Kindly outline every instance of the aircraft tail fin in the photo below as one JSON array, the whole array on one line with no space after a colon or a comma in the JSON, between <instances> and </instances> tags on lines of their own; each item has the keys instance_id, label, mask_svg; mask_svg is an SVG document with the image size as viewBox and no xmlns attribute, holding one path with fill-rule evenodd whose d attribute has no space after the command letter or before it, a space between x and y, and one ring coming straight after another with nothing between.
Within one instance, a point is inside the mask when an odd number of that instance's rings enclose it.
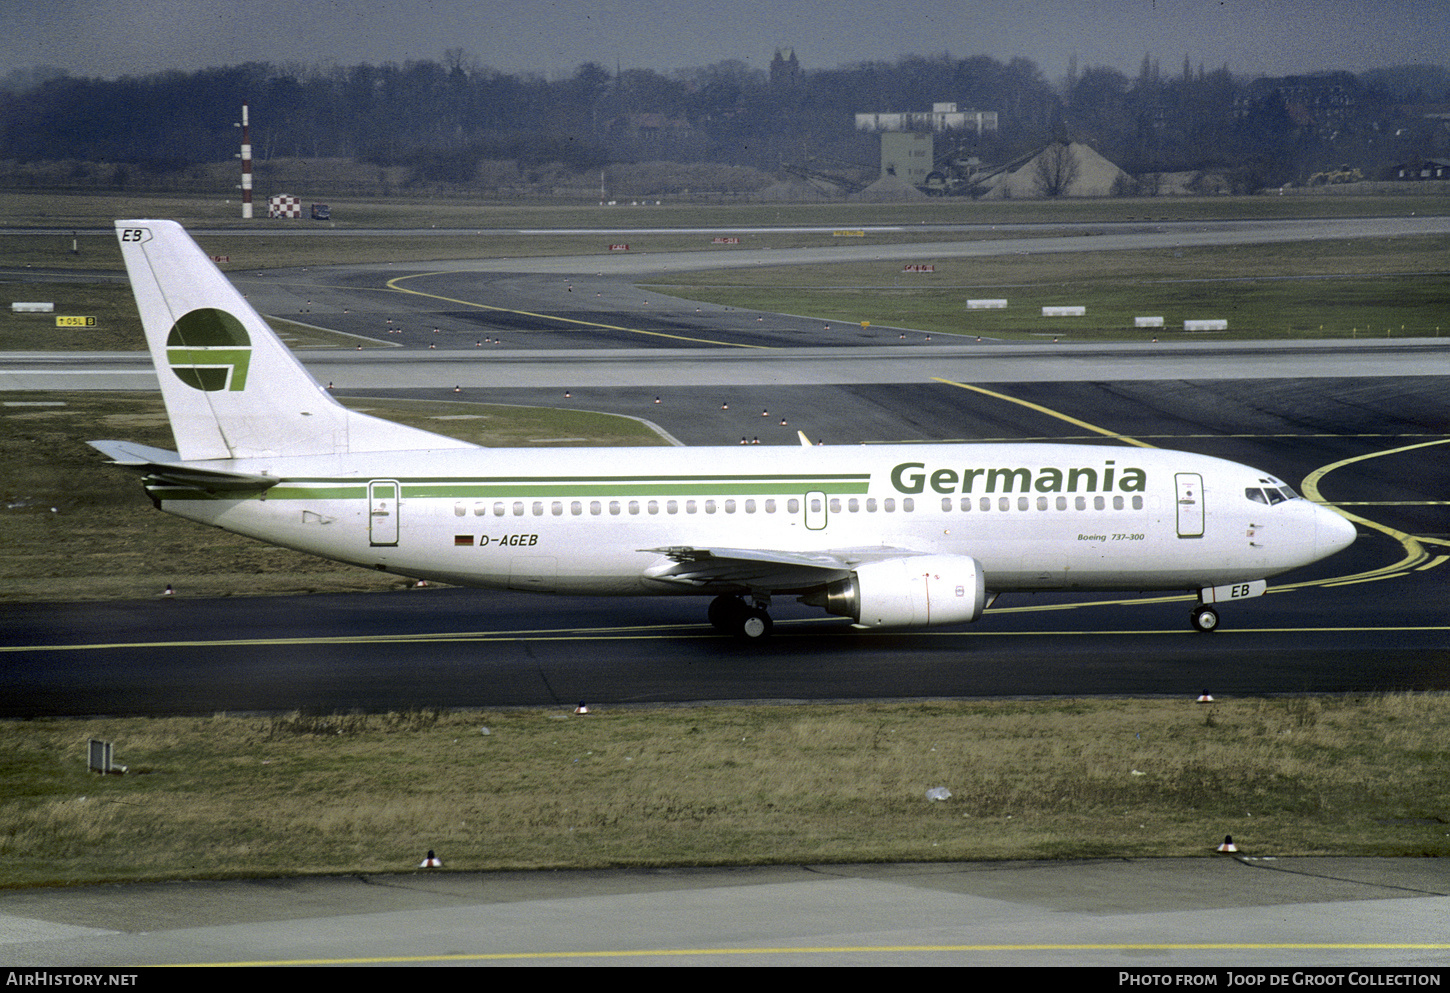
<instances>
[{"instance_id":1,"label":"aircraft tail fin","mask_svg":"<svg viewBox=\"0 0 1450 993\"><path fill-rule=\"evenodd\" d=\"M117 220L117 234L181 459L187 461L341 454L374 451L476 447L464 442L347 410L319 385L252 307L178 223L166 220Z\"/></svg>"}]
</instances>

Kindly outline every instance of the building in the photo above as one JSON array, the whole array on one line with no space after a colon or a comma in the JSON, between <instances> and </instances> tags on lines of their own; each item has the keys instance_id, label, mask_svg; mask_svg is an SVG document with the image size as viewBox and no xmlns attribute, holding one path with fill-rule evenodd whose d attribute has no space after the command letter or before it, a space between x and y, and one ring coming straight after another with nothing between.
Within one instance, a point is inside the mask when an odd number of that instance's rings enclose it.
<instances>
[{"instance_id":1,"label":"building","mask_svg":"<svg viewBox=\"0 0 1450 993\"><path fill-rule=\"evenodd\" d=\"M803 84L803 72L793 48L776 49L770 68L770 89L777 93L797 90Z\"/></svg>"},{"instance_id":2,"label":"building","mask_svg":"<svg viewBox=\"0 0 1450 993\"><path fill-rule=\"evenodd\" d=\"M932 134L928 132L888 132L881 135L881 176L894 176L911 186L917 187L926 186L928 176L934 169L934 143Z\"/></svg>"},{"instance_id":3,"label":"building","mask_svg":"<svg viewBox=\"0 0 1450 993\"><path fill-rule=\"evenodd\" d=\"M979 134L988 131L996 131L998 127L998 114L994 111L958 110L956 103L934 103L931 112L905 112L859 113L855 115L856 130L891 132L920 131L941 132L959 130L972 130Z\"/></svg>"},{"instance_id":4,"label":"building","mask_svg":"<svg viewBox=\"0 0 1450 993\"><path fill-rule=\"evenodd\" d=\"M1450 180L1450 159L1438 158L1428 158L1394 166L1389 177L1396 181Z\"/></svg>"}]
</instances>

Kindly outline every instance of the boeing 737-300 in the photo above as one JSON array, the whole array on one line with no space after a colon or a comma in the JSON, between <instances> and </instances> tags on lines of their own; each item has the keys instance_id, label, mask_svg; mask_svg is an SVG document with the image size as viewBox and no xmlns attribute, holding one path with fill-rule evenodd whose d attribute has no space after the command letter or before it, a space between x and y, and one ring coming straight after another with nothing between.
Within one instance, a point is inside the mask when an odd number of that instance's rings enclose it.
<instances>
[{"instance_id":1,"label":"boeing 737-300","mask_svg":"<svg viewBox=\"0 0 1450 993\"><path fill-rule=\"evenodd\" d=\"M116 229L177 446L175 453L117 440L90 443L117 464L135 469L158 509L266 542L389 573L474 587L574 594L710 596L709 620L744 639L769 635L771 599L789 596L870 629L972 623L1000 593L1047 591L1183 591L1198 595L1190 620L1200 632L1216 629L1220 603L1263 595L1269 578L1343 550L1356 538L1354 525L1331 509L1308 502L1270 473L1217 458L1166 450L1071 444L922 444L879 446L515 449L482 447L349 410L319 385L180 225L166 220L121 220Z\"/></svg>"}]
</instances>

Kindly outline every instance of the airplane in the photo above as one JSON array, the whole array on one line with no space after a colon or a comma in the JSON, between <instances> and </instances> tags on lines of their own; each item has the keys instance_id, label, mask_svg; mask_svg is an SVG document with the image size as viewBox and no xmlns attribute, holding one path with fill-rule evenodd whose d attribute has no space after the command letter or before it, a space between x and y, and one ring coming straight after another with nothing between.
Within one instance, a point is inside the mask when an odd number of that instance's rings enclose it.
<instances>
[{"instance_id":1,"label":"airplane","mask_svg":"<svg viewBox=\"0 0 1450 993\"><path fill-rule=\"evenodd\" d=\"M1309 502L1271 474L1223 459L1160 449L1041 443L809 446L680 447L548 450L487 448L348 410L317 382L176 221L117 220L117 234L178 449L174 452L117 440L89 442L115 464L141 473L144 487L159 510L281 546L402 576L472 587L565 594L710 596L707 617L716 628L751 641L771 634L771 600L790 596L870 630L973 623L1001 593L1053 591L1178 591L1198 594L1190 625L1203 633L1218 628L1220 604L1262 596L1269 578L1334 554L1354 542L1355 526L1332 509Z\"/></svg>"}]
</instances>

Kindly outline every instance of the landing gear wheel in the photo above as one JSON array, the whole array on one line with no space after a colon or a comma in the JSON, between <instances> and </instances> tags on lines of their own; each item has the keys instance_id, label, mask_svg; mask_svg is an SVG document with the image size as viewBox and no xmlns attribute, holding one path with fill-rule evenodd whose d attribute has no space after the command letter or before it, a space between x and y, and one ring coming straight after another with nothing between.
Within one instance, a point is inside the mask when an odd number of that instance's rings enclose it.
<instances>
[{"instance_id":1,"label":"landing gear wheel","mask_svg":"<svg viewBox=\"0 0 1450 993\"><path fill-rule=\"evenodd\" d=\"M1217 629L1220 622L1219 615L1212 607L1201 606L1193 610L1191 617L1191 624L1194 629L1203 633L1211 633Z\"/></svg>"},{"instance_id":2,"label":"landing gear wheel","mask_svg":"<svg viewBox=\"0 0 1450 993\"><path fill-rule=\"evenodd\" d=\"M751 606L745 609L736 629L737 635L746 640L761 640L769 636L773 627L773 623L768 613L763 609Z\"/></svg>"},{"instance_id":3,"label":"landing gear wheel","mask_svg":"<svg viewBox=\"0 0 1450 993\"><path fill-rule=\"evenodd\" d=\"M739 596L722 595L715 598L710 603L707 614L709 622L718 630L726 632L735 632L748 608Z\"/></svg>"}]
</instances>

